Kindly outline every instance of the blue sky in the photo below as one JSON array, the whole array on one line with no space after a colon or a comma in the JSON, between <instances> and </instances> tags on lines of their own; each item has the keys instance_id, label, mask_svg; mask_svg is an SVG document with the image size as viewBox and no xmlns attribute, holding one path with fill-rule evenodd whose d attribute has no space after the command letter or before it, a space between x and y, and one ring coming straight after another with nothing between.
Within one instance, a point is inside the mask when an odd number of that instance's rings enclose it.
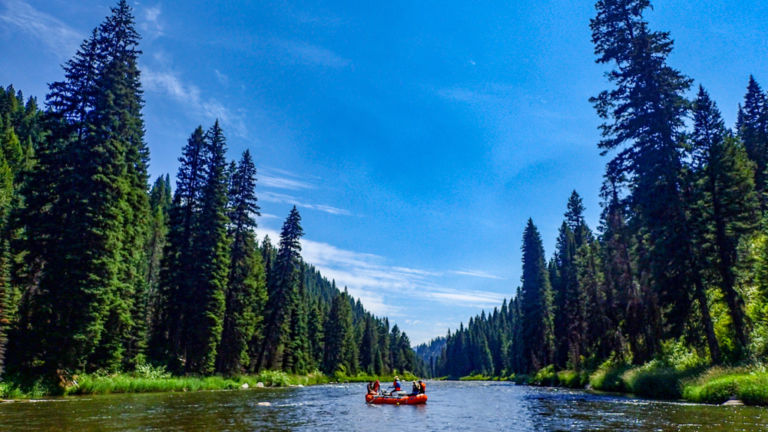
<instances>
[{"instance_id":1,"label":"blue sky","mask_svg":"<svg viewBox=\"0 0 768 432\"><path fill-rule=\"evenodd\" d=\"M359 298L374 313L387 316L410 334L412 342L423 342L512 296L521 276L520 247L524 222L531 216L542 232L547 253L551 254L567 198L573 188L583 195L589 224L596 227L600 210L598 196L604 164L596 147L598 119L587 100L606 86L600 66L594 63L588 21L593 14L593 1L558 0L489 2L417 1L351 2L232 1L215 6L203 1L132 1L143 38L141 63L146 102L144 111L153 177L177 170L179 151L194 127L220 119L227 135L232 159L249 147L259 167L260 233L275 236L291 205L296 204L304 217L304 257ZM658 0L649 18L655 28L671 31L677 46L669 62L707 87L732 125L750 73L768 85L768 3L758 0ZM97 0L0 0L0 85L13 84L27 95L45 96L46 84L63 76L59 65L72 55L82 38L107 15L112 2Z\"/></svg>"}]
</instances>

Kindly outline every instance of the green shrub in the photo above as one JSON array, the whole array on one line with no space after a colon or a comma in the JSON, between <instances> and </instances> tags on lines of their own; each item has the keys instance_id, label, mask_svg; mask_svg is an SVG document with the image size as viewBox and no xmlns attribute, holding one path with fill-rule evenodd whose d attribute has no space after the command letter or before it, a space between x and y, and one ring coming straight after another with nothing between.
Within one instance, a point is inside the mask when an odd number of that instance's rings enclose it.
<instances>
[{"instance_id":1,"label":"green shrub","mask_svg":"<svg viewBox=\"0 0 768 432\"><path fill-rule=\"evenodd\" d=\"M589 376L585 371L564 370L557 372L557 377L558 385L569 388L584 388L588 382Z\"/></svg>"},{"instance_id":2,"label":"green shrub","mask_svg":"<svg viewBox=\"0 0 768 432\"><path fill-rule=\"evenodd\" d=\"M554 386L558 384L558 378L556 373L554 369L554 365L549 365L537 371L530 379L528 383L532 385L543 386Z\"/></svg>"},{"instance_id":3,"label":"green shrub","mask_svg":"<svg viewBox=\"0 0 768 432\"><path fill-rule=\"evenodd\" d=\"M621 376L631 367L625 364L615 364L606 362L597 369L589 378L589 384L594 389L603 391L620 392L628 391Z\"/></svg>"},{"instance_id":4,"label":"green shrub","mask_svg":"<svg viewBox=\"0 0 768 432\"><path fill-rule=\"evenodd\" d=\"M473 374L462 377L459 378L460 381L485 381L493 379L489 376L478 373L477 374Z\"/></svg>"},{"instance_id":5,"label":"green shrub","mask_svg":"<svg viewBox=\"0 0 768 432\"><path fill-rule=\"evenodd\" d=\"M682 388L680 380L684 374L673 368L665 365L656 361L652 361L640 367L630 369L623 373L621 377L626 390L636 395L653 398L672 399L680 398L682 394Z\"/></svg>"}]
</instances>

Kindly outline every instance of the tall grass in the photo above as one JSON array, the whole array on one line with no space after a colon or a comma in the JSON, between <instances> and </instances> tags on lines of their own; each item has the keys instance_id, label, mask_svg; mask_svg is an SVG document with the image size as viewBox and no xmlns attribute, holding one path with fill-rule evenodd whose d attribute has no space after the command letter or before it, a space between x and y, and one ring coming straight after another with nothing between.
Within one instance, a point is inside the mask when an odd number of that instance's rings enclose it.
<instances>
[{"instance_id":1,"label":"tall grass","mask_svg":"<svg viewBox=\"0 0 768 432\"><path fill-rule=\"evenodd\" d=\"M749 405L768 405L768 372L761 370L751 370L744 368L713 368L699 376L686 382L683 389L683 397L687 400L703 403L721 403L733 398L739 399Z\"/></svg>"},{"instance_id":2,"label":"tall grass","mask_svg":"<svg viewBox=\"0 0 768 432\"><path fill-rule=\"evenodd\" d=\"M0 398L7 399L35 398L52 395L78 395L124 393L177 392L186 392L210 390L233 390L245 387L254 388L260 383L267 387L283 387L301 385L305 386L337 382L366 382L378 379L382 382L392 381L395 375L379 376L362 373L348 375L339 371L331 377L317 371L306 375L296 375L278 371L263 371L255 375L247 375L226 377L222 376L173 376L164 369L141 364L132 373L118 373L114 374L103 372L73 376L71 385L63 389L55 385L47 385L41 380L29 382L14 378L10 378L5 381L0 381ZM404 372L398 377L405 381L416 381L418 377L408 372Z\"/></svg>"},{"instance_id":3,"label":"tall grass","mask_svg":"<svg viewBox=\"0 0 768 432\"><path fill-rule=\"evenodd\" d=\"M558 386L572 388L584 388L588 382L589 374L585 371L567 370L555 371L554 365L549 365L528 378L527 383L531 385L544 386Z\"/></svg>"},{"instance_id":4,"label":"tall grass","mask_svg":"<svg viewBox=\"0 0 768 432\"><path fill-rule=\"evenodd\" d=\"M283 387L297 385L312 385L326 383L330 381L328 377L318 372L305 375L293 375L278 371L264 371L256 375L250 375L227 377L218 376L200 377L175 377L171 376L149 377L136 376L132 374L94 375L83 375L76 380L76 384L68 388L65 393L70 395L125 393L168 392L174 392L235 389L243 388L244 384L249 388L255 387L259 382L268 387Z\"/></svg>"}]
</instances>

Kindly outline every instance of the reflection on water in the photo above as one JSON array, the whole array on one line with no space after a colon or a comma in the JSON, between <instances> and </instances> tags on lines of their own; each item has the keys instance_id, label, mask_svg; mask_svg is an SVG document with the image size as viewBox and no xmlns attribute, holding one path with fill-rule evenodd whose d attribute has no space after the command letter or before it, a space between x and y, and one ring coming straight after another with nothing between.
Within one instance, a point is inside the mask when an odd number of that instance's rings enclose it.
<instances>
[{"instance_id":1,"label":"reflection on water","mask_svg":"<svg viewBox=\"0 0 768 432\"><path fill-rule=\"evenodd\" d=\"M768 431L768 409L749 407L725 407L651 401L591 394L569 390L532 388L503 383L477 382L432 382L429 386L429 401L427 405L413 406L365 405L364 400L365 384L332 385L284 389L257 389L242 391L95 396L32 402L15 402L0 404L0 431L50 431L73 430L80 432L114 430L188 431L193 430L232 431L347 431L417 428L428 431L458 430L567 431Z\"/></svg>"}]
</instances>

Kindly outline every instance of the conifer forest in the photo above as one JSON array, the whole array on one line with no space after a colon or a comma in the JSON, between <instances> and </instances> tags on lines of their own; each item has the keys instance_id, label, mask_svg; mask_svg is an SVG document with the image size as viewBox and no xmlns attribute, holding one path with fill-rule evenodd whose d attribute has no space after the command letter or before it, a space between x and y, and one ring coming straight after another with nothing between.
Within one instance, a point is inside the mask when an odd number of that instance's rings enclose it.
<instances>
[{"instance_id":1,"label":"conifer forest","mask_svg":"<svg viewBox=\"0 0 768 432\"><path fill-rule=\"evenodd\" d=\"M138 58L142 54L133 12L126 0L120 0L64 65L62 80L51 83L43 103L10 86L0 90L0 368L7 377L44 377L54 382L68 380L77 373L130 371L142 365L160 366L177 375L235 375L274 370L303 375L314 371L383 374L399 371L420 372L421 364L412 349L408 336L385 318L375 317L354 299L301 258L302 218L295 206L287 216L278 239L255 237L259 215L257 163L247 149L234 161L228 159L226 133L218 122L191 130L187 142L178 142L180 167L174 180L167 174L148 184L149 154L142 115L143 97Z\"/></svg>"}]
</instances>

